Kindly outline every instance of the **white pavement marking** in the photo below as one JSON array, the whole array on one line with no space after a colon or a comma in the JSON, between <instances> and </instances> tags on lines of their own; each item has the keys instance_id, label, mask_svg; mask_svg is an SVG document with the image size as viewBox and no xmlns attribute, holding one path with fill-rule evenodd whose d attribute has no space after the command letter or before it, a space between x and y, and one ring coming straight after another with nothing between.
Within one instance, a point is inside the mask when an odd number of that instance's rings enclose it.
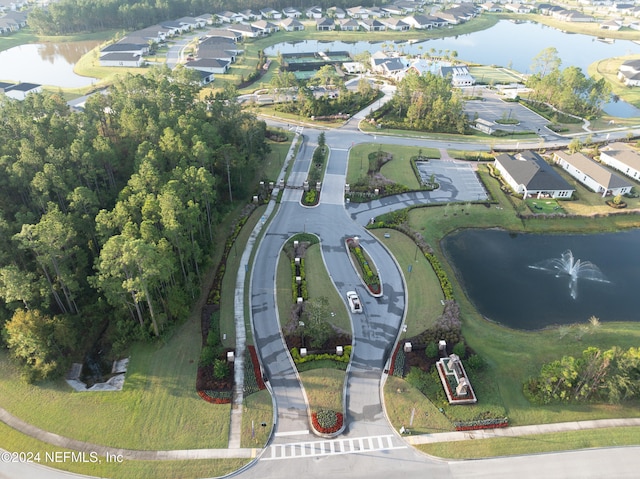
<instances>
[{"instance_id":1,"label":"white pavement marking","mask_svg":"<svg viewBox=\"0 0 640 479\"><path fill-rule=\"evenodd\" d=\"M407 445L393 445L393 435L387 435L383 436L376 436L317 441L310 441L295 443L281 445L277 444L269 446L267 452L263 457L264 460L273 460L303 457L313 457L333 455L354 454L369 451L376 451L407 448Z\"/></svg>"},{"instance_id":2,"label":"white pavement marking","mask_svg":"<svg viewBox=\"0 0 640 479\"><path fill-rule=\"evenodd\" d=\"M273 435L276 437L280 437L298 435L306 435L310 433L310 431L308 430L300 430L298 431L293 431L277 432Z\"/></svg>"}]
</instances>

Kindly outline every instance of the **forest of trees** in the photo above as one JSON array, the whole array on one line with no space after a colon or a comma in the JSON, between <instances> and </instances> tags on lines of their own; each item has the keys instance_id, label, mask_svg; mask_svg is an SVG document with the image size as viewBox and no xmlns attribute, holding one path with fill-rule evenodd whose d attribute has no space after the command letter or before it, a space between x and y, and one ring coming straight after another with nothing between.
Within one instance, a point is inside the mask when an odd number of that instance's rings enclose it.
<instances>
[{"instance_id":1,"label":"forest of trees","mask_svg":"<svg viewBox=\"0 0 640 479\"><path fill-rule=\"evenodd\" d=\"M95 94L87 101L84 112L72 112L60 95L46 93L29 95L25 101L0 100L0 299L0 316L5 343L13 345L13 352L31 365L30 380L61 372L69 352L83 349L106 329L120 348L133 337L158 336L169 323L185 318L199 292L204 268L215 245L213 238L221 217L232 207L232 198L246 197L255 184L256 174L269 149L265 141L266 125L239 108L232 91L198 102L199 83L187 69L153 69L145 75L120 77L105 94Z\"/></svg>"},{"instance_id":2,"label":"forest of trees","mask_svg":"<svg viewBox=\"0 0 640 479\"><path fill-rule=\"evenodd\" d=\"M586 76L580 67L571 66L564 69L560 69L561 62L557 50L552 46L541 51L534 59L532 67L533 74L527 79L526 86L534 90L530 98L535 101L546 103L563 112L585 118L599 117L603 104L609 100L611 93L610 87L604 78L597 80Z\"/></svg>"},{"instance_id":3,"label":"forest of trees","mask_svg":"<svg viewBox=\"0 0 640 479\"><path fill-rule=\"evenodd\" d=\"M384 127L436 132L442 132L464 134L467 126L467 120L463 108L464 104L458 92L451 87L451 80L428 72L423 75L407 74L399 83L393 98L379 110L373 113L375 120L384 117Z\"/></svg>"},{"instance_id":4,"label":"forest of trees","mask_svg":"<svg viewBox=\"0 0 640 479\"><path fill-rule=\"evenodd\" d=\"M125 0L61 0L47 4L47 8L35 8L29 13L28 23L37 33L45 35L59 35L97 31L108 29L140 29L163 21L176 19L185 16L191 16L218 12L226 10L237 11L248 9L257 10L268 7L278 9L290 6L301 8L306 8L317 5L327 8L333 6L347 7L361 5L372 5L372 0L357 1L353 0L321 0L312 2L308 0L278 0L266 2L265 0L141 0L137 1Z\"/></svg>"}]
</instances>

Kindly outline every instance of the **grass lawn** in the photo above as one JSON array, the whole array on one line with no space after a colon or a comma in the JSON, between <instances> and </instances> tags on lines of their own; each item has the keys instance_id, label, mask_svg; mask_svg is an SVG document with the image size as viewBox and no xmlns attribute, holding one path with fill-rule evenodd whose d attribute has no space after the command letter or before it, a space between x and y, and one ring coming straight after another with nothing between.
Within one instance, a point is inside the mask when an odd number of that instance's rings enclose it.
<instances>
[{"instance_id":1,"label":"grass lawn","mask_svg":"<svg viewBox=\"0 0 640 479\"><path fill-rule=\"evenodd\" d=\"M500 66L470 66L469 71L473 77L477 80L479 84L487 84L491 85L496 84L507 84L516 82L519 83L524 81L522 75L516 72Z\"/></svg>"},{"instance_id":2,"label":"grass lawn","mask_svg":"<svg viewBox=\"0 0 640 479\"><path fill-rule=\"evenodd\" d=\"M20 380L18 370L3 351L0 355L3 373L0 379L0 395L3 407L26 422L48 431L76 439L108 446L136 449L174 449L227 447L230 412L230 405L212 405L199 398L195 391L196 370L200 351L200 315L194 315L190 320L180 326L160 344L136 344L131 349L129 367L122 392L83 393L75 392L62 380L45 382L37 385L29 385Z\"/></svg>"},{"instance_id":3,"label":"grass lawn","mask_svg":"<svg viewBox=\"0 0 640 479\"><path fill-rule=\"evenodd\" d=\"M441 301L444 297L439 281L429 263L416 247L414 242L407 236L396 230L382 229L376 229L369 231L374 235L390 250L404 274L407 288L408 302L406 317L407 331L403 336L412 337L434 325L436 320L442 313L443 308ZM390 238L385 238L384 234L389 234ZM407 270L411 264L411 273Z\"/></svg>"},{"instance_id":4,"label":"grass lawn","mask_svg":"<svg viewBox=\"0 0 640 479\"><path fill-rule=\"evenodd\" d=\"M310 412L316 412L322 409L332 410L338 412L343 412L343 390L346 373L342 370L325 368L327 369L315 369L299 373L300 377L306 393L309 404Z\"/></svg>"},{"instance_id":5,"label":"grass lawn","mask_svg":"<svg viewBox=\"0 0 640 479\"><path fill-rule=\"evenodd\" d=\"M507 456L589 448L618 446L637 445L640 440L640 433L636 427L622 427L618 428L607 428L524 436L508 438L476 439L472 441L448 442L415 446L420 450L434 456L455 459L473 459L494 456Z\"/></svg>"},{"instance_id":6,"label":"grass lawn","mask_svg":"<svg viewBox=\"0 0 640 479\"><path fill-rule=\"evenodd\" d=\"M333 326L350 335L352 334L351 322L345 305L329 276L328 272L325 267L321 253L320 244L316 244L307 249L305 259L305 266L308 290L310 298L318 298L323 296L327 298L332 309L331 314L330 321Z\"/></svg>"},{"instance_id":7,"label":"grass lawn","mask_svg":"<svg viewBox=\"0 0 640 479\"><path fill-rule=\"evenodd\" d=\"M69 450L51 445L35 440L16 431L3 423L0 423L0 437L2 437L2 447L11 452L22 452L26 451L35 452L40 451L40 463L44 465L55 466L55 468L79 474L116 479L146 479L152 477L158 479L172 479L179 478L221 476L237 470L248 463L248 459L201 460L167 461L146 461L126 460L121 463L107 463L105 457L99 457L100 463L95 464L67 461L63 463L47 464L45 460L45 453L55 454L64 452Z\"/></svg>"},{"instance_id":8,"label":"grass lawn","mask_svg":"<svg viewBox=\"0 0 640 479\"><path fill-rule=\"evenodd\" d=\"M246 448L260 448L264 447L269 438L273 424L273 405L271 396L268 390L265 389L245 397L244 402L242 418L242 426L241 447Z\"/></svg>"},{"instance_id":9,"label":"grass lawn","mask_svg":"<svg viewBox=\"0 0 640 479\"><path fill-rule=\"evenodd\" d=\"M421 151L423 156L430 158L435 158L439 159L441 156L439 150L434 148L422 148L397 145L386 145L378 143L368 143L356 145L352 148L350 152L346 183L350 184L354 184L361 178L367 175L369 164L369 154L377 152L379 150L393 154L393 160L383 165L380 173L388 179L398 183L403 184L413 189L419 189L420 185L410 165L410 158L417 155Z\"/></svg>"},{"instance_id":10,"label":"grass lawn","mask_svg":"<svg viewBox=\"0 0 640 479\"><path fill-rule=\"evenodd\" d=\"M604 77L611 87L614 93L624 100L640 108L640 88L636 87L626 87L617 77L618 69L622 63L628 60L636 60L640 58L640 55L628 55L628 56L603 59L590 65L587 70L589 75L596 79ZM636 122L639 120L636 118Z\"/></svg>"}]
</instances>

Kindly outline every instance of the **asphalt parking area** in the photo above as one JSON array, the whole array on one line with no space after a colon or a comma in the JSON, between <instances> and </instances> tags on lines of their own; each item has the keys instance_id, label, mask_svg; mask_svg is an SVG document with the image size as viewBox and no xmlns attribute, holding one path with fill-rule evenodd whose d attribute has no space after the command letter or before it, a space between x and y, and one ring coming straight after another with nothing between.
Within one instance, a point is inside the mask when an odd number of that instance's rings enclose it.
<instances>
[{"instance_id":1,"label":"asphalt parking area","mask_svg":"<svg viewBox=\"0 0 640 479\"><path fill-rule=\"evenodd\" d=\"M446 160L430 160L427 162L418 162L417 166L421 176L424 180L428 181L433 174L440 187L432 193L432 196L437 196L445 198L449 201L481 201L488 198L487 194L482 184L473 169L473 165L467 162Z\"/></svg>"}]
</instances>

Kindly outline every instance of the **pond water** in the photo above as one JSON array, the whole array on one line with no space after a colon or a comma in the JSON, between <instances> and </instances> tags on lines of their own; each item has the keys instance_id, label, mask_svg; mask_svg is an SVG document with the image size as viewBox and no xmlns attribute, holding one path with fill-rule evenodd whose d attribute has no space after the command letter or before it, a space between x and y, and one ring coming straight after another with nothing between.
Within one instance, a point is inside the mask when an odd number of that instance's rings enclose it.
<instances>
[{"instance_id":1,"label":"pond water","mask_svg":"<svg viewBox=\"0 0 640 479\"><path fill-rule=\"evenodd\" d=\"M73 72L74 65L82 56L97 46L101 42L95 41L34 44L22 45L0 52L0 81L26 82L58 87L71 88L90 86L96 79L80 76Z\"/></svg>"},{"instance_id":2,"label":"pond water","mask_svg":"<svg viewBox=\"0 0 640 479\"><path fill-rule=\"evenodd\" d=\"M587 35L566 33L541 24L529 22L519 23L504 20L489 29L459 36L420 41L384 42L369 42L365 41L353 42L324 42L311 40L298 42L281 43L265 49L265 54L275 56L279 53L294 53L318 51L346 51L353 54L384 49L390 49L408 54L419 55L430 53L436 55L455 50L459 59L486 65L508 66L523 73L530 73L533 58L547 47L555 47L562 61L561 67L574 66L580 67L586 75L589 64L602 59L633 54L640 54L640 46L632 41L618 40L611 42L604 42ZM640 110L629 104L621 101L616 103L609 102L604 109L608 114L621 117L629 117L640 116Z\"/></svg>"},{"instance_id":3,"label":"pond water","mask_svg":"<svg viewBox=\"0 0 640 479\"><path fill-rule=\"evenodd\" d=\"M515 329L534 330L557 324L585 323L594 315L602 321L639 321L640 297L637 292L638 266L640 262L640 230L596 235L550 235L516 234L500 230L477 230L469 229L447 236L441 244L468 296L482 315L489 319ZM531 267L556 263L568 249L576 261L593 263L607 282L589 280L588 275L578 272L575 287L575 298L572 297L571 276Z\"/></svg>"}]
</instances>

